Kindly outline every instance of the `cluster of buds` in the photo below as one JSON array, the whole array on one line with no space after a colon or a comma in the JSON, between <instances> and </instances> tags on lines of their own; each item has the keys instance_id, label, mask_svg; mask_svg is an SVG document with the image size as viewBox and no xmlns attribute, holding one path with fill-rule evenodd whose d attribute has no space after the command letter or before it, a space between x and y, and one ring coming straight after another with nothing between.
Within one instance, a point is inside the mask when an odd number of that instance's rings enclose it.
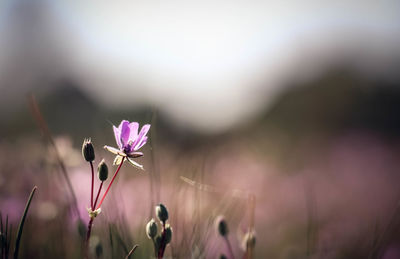
<instances>
[{"instance_id":1,"label":"cluster of buds","mask_svg":"<svg viewBox=\"0 0 400 259\"><path fill-rule=\"evenodd\" d=\"M229 230L227 223L224 217L222 216L218 216L215 221L215 227L217 232L225 241L231 257L231 259L234 259L234 257L231 245L228 238ZM220 258L222 259L226 259L227 258L225 254L221 254Z\"/></svg>"},{"instance_id":2,"label":"cluster of buds","mask_svg":"<svg viewBox=\"0 0 400 259\"><path fill-rule=\"evenodd\" d=\"M235 259L234 254L230 243L228 238L229 230L228 225L224 217L222 216L218 216L215 221L215 227L218 234L225 240L230 256L231 257L227 257L224 253L220 255L220 259L228 259L226 258ZM255 236L255 232L251 230L250 230L244 234L241 241L242 247L245 252L245 254L243 258L252 258L252 256L250 252L255 246L256 240Z\"/></svg>"},{"instance_id":3,"label":"cluster of buds","mask_svg":"<svg viewBox=\"0 0 400 259\"><path fill-rule=\"evenodd\" d=\"M157 217L161 224L162 228L160 234L158 234L158 225L154 219L152 219L147 223L146 228L146 233L149 239L153 240L154 249L156 258L163 258L166 246L171 242L172 236L172 229L170 225L165 222L168 220L168 209L162 204L156 205L155 212Z\"/></svg>"},{"instance_id":4,"label":"cluster of buds","mask_svg":"<svg viewBox=\"0 0 400 259\"><path fill-rule=\"evenodd\" d=\"M94 147L90 139L85 139L82 146L82 154L85 160L90 163L90 165L92 170L91 193L90 208L87 209L90 219L94 218L99 214L101 210L100 208L96 209L96 207L100 192L103 185L103 182L107 180L108 176L108 168L104 160L104 159L98 164L97 171L97 176L101 183L95 200L94 202L94 195L93 191L94 185L94 176L93 163L95 159L95 154Z\"/></svg>"}]
</instances>

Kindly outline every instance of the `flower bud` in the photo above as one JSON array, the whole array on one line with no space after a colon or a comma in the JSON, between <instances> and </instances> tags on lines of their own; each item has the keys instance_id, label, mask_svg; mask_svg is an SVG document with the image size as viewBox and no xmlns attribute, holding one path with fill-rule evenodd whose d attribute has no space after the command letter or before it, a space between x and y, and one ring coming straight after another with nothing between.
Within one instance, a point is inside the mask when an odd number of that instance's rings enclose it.
<instances>
[{"instance_id":1,"label":"flower bud","mask_svg":"<svg viewBox=\"0 0 400 259\"><path fill-rule=\"evenodd\" d=\"M90 139L85 139L82 146L82 154L86 161L90 162L94 161L95 157L95 154L93 144L92 144Z\"/></svg>"},{"instance_id":2,"label":"flower bud","mask_svg":"<svg viewBox=\"0 0 400 259\"><path fill-rule=\"evenodd\" d=\"M242 248L245 250L247 250L247 248L254 248L254 247L256 243L256 239L254 231L249 231L243 236L242 243Z\"/></svg>"},{"instance_id":3,"label":"flower bud","mask_svg":"<svg viewBox=\"0 0 400 259\"><path fill-rule=\"evenodd\" d=\"M78 220L77 226L78 232L81 238L85 238L86 234L86 226L83 222L82 220Z\"/></svg>"},{"instance_id":4,"label":"flower bud","mask_svg":"<svg viewBox=\"0 0 400 259\"><path fill-rule=\"evenodd\" d=\"M102 257L103 253L103 247L101 243L102 242L98 242L95 247L95 249L96 257L98 258Z\"/></svg>"},{"instance_id":5,"label":"flower bud","mask_svg":"<svg viewBox=\"0 0 400 259\"><path fill-rule=\"evenodd\" d=\"M172 229L169 224L168 224L165 229L165 244L169 244L171 242L172 236Z\"/></svg>"},{"instance_id":6,"label":"flower bud","mask_svg":"<svg viewBox=\"0 0 400 259\"><path fill-rule=\"evenodd\" d=\"M108 168L104 160L104 159L99 163L98 168L98 177L100 181L104 181L107 180L108 176Z\"/></svg>"},{"instance_id":7,"label":"flower bud","mask_svg":"<svg viewBox=\"0 0 400 259\"><path fill-rule=\"evenodd\" d=\"M229 232L227 224L223 216L219 216L218 218L217 216L216 222L216 226L218 233L222 236L226 236L228 233Z\"/></svg>"},{"instance_id":8,"label":"flower bud","mask_svg":"<svg viewBox=\"0 0 400 259\"><path fill-rule=\"evenodd\" d=\"M157 228L157 224L154 219L152 219L147 223L146 228L146 233L149 239L154 239L154 238L157 234L158 230Z\"/></svg>"},{"instance_id":9,"label":"flower bud","mask_svg":"<svg viewBox=\"0 0 400 259\"><path fill-rule=\"evenodd\" d=\"M159 204L160 205L156 206L156 209L155 210L157 218L162 222L166 222L164 221L168 220L168 212L166 208L163 204Z\"/></svg>"}]
</instances>

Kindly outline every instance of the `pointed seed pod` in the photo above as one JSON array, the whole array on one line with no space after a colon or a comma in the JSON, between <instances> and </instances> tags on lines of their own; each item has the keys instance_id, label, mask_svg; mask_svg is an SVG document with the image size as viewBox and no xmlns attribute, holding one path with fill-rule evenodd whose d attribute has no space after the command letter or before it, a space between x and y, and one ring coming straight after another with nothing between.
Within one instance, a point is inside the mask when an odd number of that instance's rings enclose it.
<instances>
[{"instance_id":1,"label":"pointed seed pod","mask_svg":"<svg viewBox=\"0 0 400 259\"><path fill-rule=\"evenodd\" d=\"M219 234L224 237L228 234L229 231L228 226L223 216L218 216L216 220L216 228Z\"/></svg>"},{"instance_id":2,"label":"pointed seed pod","mask_svg":"<svg viewBox=\"0 0 400 259\"><path fill-rule=\"evenodd\" d=\"M102 257L103 253L103 247L101 243L102 242L100 242L96 244L95 249L96 257L98 258Z\"/></svg>"},{"instance_id":3,"label":"pointed seed pod","mask_svg":"<svg viewBox=\"0 0 400 259\"><path fill-rule=\"evenodd\" d=\"M78 220L77 227L78 232L80 236L82 239L85 238L86 234L86 226L82 220Z\"/></svg>"},{"instance_id":4,"label":"pointed seed pod","mask_svg":"<svg viewBox=\"0 0 400 259\"><path fill-rule=\"evenodd\" d=\"M154 239L156 236L158 231L157 224L154 219L152 219L147 223L146 228L146 233L149 239Z\"/></svg>"},{"instance_id":5,"label":"pointed seed pod","mask_svg":"<svg viewBox=\"0 0 400 259\"><path fill-rule=\"evenodd\" d=\"M172 229L170 225L168 224L165 229L165 244L169 244L171 242L172 236Z\"/></svg>"},{"instance_id":6,"label":"pointed seed pod","mask_svg":"<svg viewBox=\"0 0 400 259\"><path fill-rule=\"evenodd\" d=\"M242 246L244 249L245 250L248 248L254 248L256 243L256 236L254 231L248 231L243 237L242 242Z\"/></svg>"},{"instance_id":7,"label":"pointed seed pod","mask_svg":"<svg viewBox=\"0 0 400 259\"><path fill-rule=\"evenodd\" d=\"M163 204L160 203L156 208L155 210L157 218L162 222L166 222L164 221L168 220L168 212L166 208Z\"/></svg>"},{"instance_id":8,"label":"pointed seed pod","mask_svg":"<svg viewBox=\"0 0 400 259\"><path fill-rule=\"evenodd\" d=\"M85 159L87 162L91 162L94 161L95 157L95 154L93 144L92 144L90 139L85 139L82 146L82 154Z\"/></svg>"},{"instance_id":9,"label":"pointed seed pod","mask_svg":"<svg viewBox=\"0 0 400 259\"><path fill-rule=\"evenodd\" d=\"M98 177L100 181L103 181L107 180L108 176L108 168L106 164L104 159L99 163L98 168Z\"/></svg>"}]
</instances>

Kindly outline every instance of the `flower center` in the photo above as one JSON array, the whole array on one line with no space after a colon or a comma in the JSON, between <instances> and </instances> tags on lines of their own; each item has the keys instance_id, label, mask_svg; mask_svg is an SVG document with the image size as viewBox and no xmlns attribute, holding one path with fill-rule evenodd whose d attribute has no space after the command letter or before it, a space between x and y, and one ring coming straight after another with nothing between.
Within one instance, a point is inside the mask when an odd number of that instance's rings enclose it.
<instances>
[{"instance_id":1,"label":"flower center","mask_svg":"<svg viewBox=\"0 0 400 259\"><path fill-rule=\"evenodd\" d=\"M131 150L131 146L132 148L133 141L129 141L127 144L126 146L125 144L124 151L125 153L129 153Z\"/></svg>"}]
</instances>

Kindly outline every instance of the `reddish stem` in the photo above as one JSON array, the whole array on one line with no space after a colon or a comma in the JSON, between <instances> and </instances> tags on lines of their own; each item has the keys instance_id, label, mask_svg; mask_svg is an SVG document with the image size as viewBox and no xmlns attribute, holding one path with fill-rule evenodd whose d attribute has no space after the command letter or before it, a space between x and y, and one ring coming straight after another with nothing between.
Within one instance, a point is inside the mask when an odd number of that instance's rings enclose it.
<instances>
[{"instance_id":1,"label":"reddish stem","mask_svg":"<svg viewBox=\"0 0 400 259\"><path fill-rule=\"evenodd\" d=\"M97 195L95 200L93 208L94 206L95 208L100 194L101 192L101 191L104 181L102 181L99 188Z\"/></svg>"},{"instance_id":2,"label":"reddish stem","mask_svg":"<svg viewBox=\"0 0 400 259\"><path fill-rule=\"evenodd\" d=\"M231 259L235 259L231 244L230 243L230 242L227 236L224 236L226 242L230 255Z\"/></svg>"},{"instance_id":3,"label":"reddish stem","mask_svg":"<svg viewBox=\"0 0 400 259\"><path fill-rule=\"evenodd\" d=\"M96 209L99 209L101 206L105 198L109 191L111 186L115 179L125 159L125 157L123 157L121 162L119 166L114 174L114 175L105 192L103 195L101 200L99 204Z\"/></svg>"},{"instance_id":4,"label":"reddish stem","mask_svg":"<svg viewBox=\"0 0 400 259\"><path fill-rule=\"evenodd\" d=\"M162 259L165 251L166 244L164 244L165 242L165 235L166 237L165 230L165 222L162 222L162 237L158 253L158 259Z\"/></svg>"},{"instance_id":5,"label":"reddish stem","mask_svg":"<svg viewBox=\"0 0 400 259\"><path fill-rule=\"evenodd\" d=\"M91 209L94 210L93 197L94 181L94 170L92 161L90 161L91 171L92 178L91 179Z\"/></svg>"},{"instance_id":6,"label":"reddish stem","mask_svg":"<svg viewBox=\"0 0 400 259\"><path fill-rule=\"evenodd\" d=\"M88 228L86 237L85 248L85 258L88 259L89 259L89 244L91 233L92 228L94 219L94 217L91 217L89 222L88 224Z\"/></svg>"}]
</instances>

